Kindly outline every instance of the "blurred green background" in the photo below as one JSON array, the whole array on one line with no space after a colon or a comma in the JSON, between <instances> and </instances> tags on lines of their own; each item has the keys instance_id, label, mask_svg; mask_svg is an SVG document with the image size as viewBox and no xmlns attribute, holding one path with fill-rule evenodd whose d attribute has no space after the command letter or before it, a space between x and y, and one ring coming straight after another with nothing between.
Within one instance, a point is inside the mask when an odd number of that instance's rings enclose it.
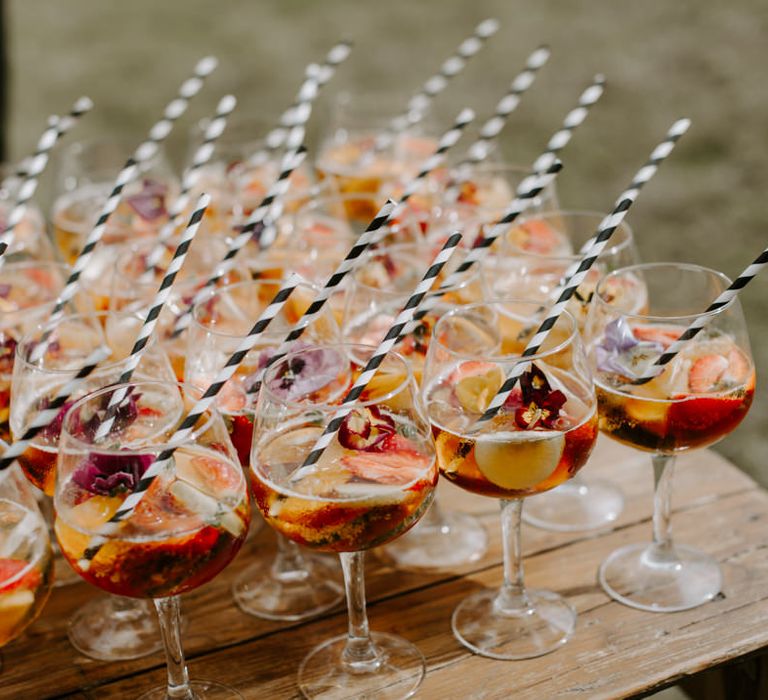
<instances>
[{"instance_id":1,"label":"blurred green background","mask_svg":"<svg viewBox=\"0 0 768 700\"><path fill-rule=\"evenodd\" d=\"M97 107L77 129L77 137L109 134L138 143L199 57L215 53L221 63L169 144L176 163L183 161L190 126L212 111L219 96L231 90L239 99L238 116L271 123L290 102L300 82L305 64L322 58L332 43L344 36L355 41L355 52L324 91L312 123L310 144L315 143L334 92L347 89L379 98L383 114L394 114L482 18L493 16L502 22L501 30L434 104L438 123L445 126L465 104L487 117L528 54L539 42L551 45L554 55L504 131L502 146L507 161L529 164L596 71L608 75L607 93L562 156L567 167L558 181L562 206L606 210L674 119L688 115L694 126L628 216L644 261L679 260L710 266L734 276L768 243L766 196L768 189L768 93L764 81L768 57L768 2L738 0L553 1L529 0L390 0L384 3L367 0L224 0L135 0L131 2L14 0L5 3L10 87L8 149L11 160L30 152L48 114L66 109L79 94L91 95ZM760 378L755 406L740 428L716 448L768 486L768 395ZM759 376L768 377L768 273L742 294Z\"/></svg>"}]
</instances>

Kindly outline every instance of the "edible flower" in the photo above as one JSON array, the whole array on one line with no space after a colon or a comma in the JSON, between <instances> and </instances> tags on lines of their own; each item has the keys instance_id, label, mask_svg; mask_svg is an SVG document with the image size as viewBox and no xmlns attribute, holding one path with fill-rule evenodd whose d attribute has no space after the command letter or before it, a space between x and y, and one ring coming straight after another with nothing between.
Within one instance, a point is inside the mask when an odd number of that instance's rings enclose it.
<instances>
[{"instance_id":1,"label":"edible flower","mask_svg":"<svg viewBox=\"0 0 768 700\"><path fill-rule=\"evenodd\" d=\"M619 374L630 379L634 379L642 375L638 368L642 368L646 366L648 359L657 357L665 348L660 342L639 340L635 335L627 322L624 318L620 317L606 324L604 336L596 346L595 350L597 366L600 371Z\"/></svg>"},{"instance_id":2,"label":"edible flower","mask_svg":"<svg viewBox=\"0 0 768 700\"><path fill-rule=\"evenodd\" d=\"M122 492L133 492L153 460L153 454L103 454L93 453L88 456L88 460L74 472L72 478L77 485L93 494L114 496Z\"/></svg>"},{"instance_id":3,"label":"edible flower","mask_svg":"<svg viewBox=\"0 0 768 700\"><path fill-rule=\"evenodd\" d=\"M392 417L381 412L379 406L373 405L367 407L355 408L345 417L338 431L339 442L344 448L367 452L383 450L386 446L386 440L395 435L395 423Z\"/></svg>"},{"instance_id":4,"label":"edible flower","mask_svg":"<svg viewBox=\"0 0 768 700\"><path fill-rule=\"evenodd\" d=\"M137 193L125 198L126 203L145 221L153 221L167 214L165 203L165 198L167 194L167 186L159 182L149 179L144 179L142 183L142 189Z\"/></svg>"},{"instance_id":5,"label":"edible flower","mask_svg":"<svg viewBox=\"0 0 768 700\"><path fill-rule=\"evenodd\" d=\"M275 375L269 386L270 390L280 398L287 400L296 400L309 397L335 380L344 372L344 359L339 353L332 350L321 348L315 348L300 355L281 360ZM256 380L252 374L245 382L246 386ZM266 356L263 363L266 364Z\"/></svg>"},{"instance_id":6,"label":"edible flower","mask_svg":"<svg viewBox=\"0 0 768 700\"><path fill-rule=\"evenodd\" d=\"M555 423L560 416L560 412L567 399L566 395L560 390L553 390L543 371L533 363L528 371L523 373L520 379L522 405L515 410L515 421L518 427L525 430L532 430L538 426L542 426L549 429L556 428Z\"/></svg>"},{"instance_id":7,"label":"edible flower","mask_svg":"<svg viewBox=\"0 0 768 700\"><path fill-rule=\"evenodd\" d=\"M12 284L2 283L0 285L0 298L7 299L12 289Z\"/></svg>"}]
</instances>

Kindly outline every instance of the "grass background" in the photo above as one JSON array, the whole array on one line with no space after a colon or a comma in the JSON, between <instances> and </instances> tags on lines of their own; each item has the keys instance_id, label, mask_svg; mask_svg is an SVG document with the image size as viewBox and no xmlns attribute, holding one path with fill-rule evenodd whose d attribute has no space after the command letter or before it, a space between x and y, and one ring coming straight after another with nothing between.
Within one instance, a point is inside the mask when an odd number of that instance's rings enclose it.
<instances>
[{"instance_id":1,"label":"grass background","mask_svg":"<svg viewBox=\"0 0 768 700\"><path fill-rule=\"evenodd\" d=\"M392 0L385 3L368 0L134 0L127 2L96 0L6 0L9 73L11 81L8 148L11 159L30 152L48 114L66 109L79 94L91 95L97 107L77 129L77 136L115 135L138 143L199 57L216 54L221 63L168 146L176 163L183 161L190 125L213 109L219 96L231 90L239 98L239 118L273 122L295 93L306 63L320 59L335 40L346 36L357 43L352 57L326 89L312 123L310 144L316 143L332 93L343 88L380 97L383 114L393 114L481 19L494 15L503 27L434 106L439 125L445 125L466 104L487 115L530 51L541 42L550 44L554 56L506 128L501 148L509 162L530 163L595 72L606 73L609 89L564 154L566 169L559 180L561 205L571 208L607 209L675 117L688 116L694 121L692 129L628 216L644 261L681 260L714 267L734 277L768 242L766 195L768 186L768 97L764 72L768 61L768 4L755 0L646 0L639 2L624 0ZM761 379L753 409L738 431L715 447L768 486L768 396ZM768 273L742 295L760 378L768 375Z\"/></svg>"}]
</instances>

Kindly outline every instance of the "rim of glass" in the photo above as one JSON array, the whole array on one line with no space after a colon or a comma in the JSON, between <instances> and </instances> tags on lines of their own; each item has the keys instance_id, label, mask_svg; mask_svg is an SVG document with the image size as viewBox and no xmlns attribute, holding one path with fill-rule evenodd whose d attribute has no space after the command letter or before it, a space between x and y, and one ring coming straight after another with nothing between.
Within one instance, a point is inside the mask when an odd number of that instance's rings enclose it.
<instances>
[{"instance_id":1,"label":"rim of glass","mask_svg":"<svg viewBox=\"0 0 768 700\"><path fill-rule=\"evenodd\" d=\"M213 288L209 289L204 298L193 306L191 315L193 323L207 333L226 338L243 338L248 333L226 333L209 326L205 324L198 319L198 314L205 304L217 295L234 288L252 286L270 285L274 287L276 291L284 286L287 280L285 277L271 279L271 278L250 279L230 284L217 288ZM320 290L318 286L306 280L302 280L295 288L309 288L313 293L318 294ZM268 302L265 302L264 307L268 306ZM264 336L270 332L266 330ZM252 325L256 322L254 317Z\"/></svg>"},{"instance_id":2,"label":"rim of glass","mask_svg":"<svg viewBox=\"0 0 768 700\"><path fill-rule=\"evenodd\" d=\"M71 271L71 267L65 263L57 261L25 260L21 261L5 263L2 268L6 275L10 269L11 272L28 268L38 268L43 267L59 269L64 274L61 286L52 298L31 306L22 306L12 311L0 311L0 318L23 312L38 309L55 301L59 292L64 285Z\"/></svg>"},{"instance_id":3,"label":"rim of glass","mask_svg":"<svg viewBox=\"0 0 768 700\"><path fill-rule=\"evenodd\" d=\"M387 288L375 287L360 281L359 276L365 267L375 255L386 253L392 250L422 250L430 252L436 247L426 241L422 243L414 242L398 243L367 251L361 259L358 265L353 268L352 277L355 285L367 291L387 296L393 299L409 297L414 289L398 291ZM442 291L448 292L463 289L480 276L481 264L475 264L468 270L462 273L462 281ZM468 249L457 248L454 255L465 256L469 253ZM422 272L426 272L427 262L422 265L414 267ZM426 293L427 297L434 295L437 290L433 289Z\"/></svg>"},{"instance_id":4,"label":"rim of glass","mask_svg":"<svg viewBox=\"0 0 768 700\"><path fill-rule=\"evenodd\" d=\"M342 342L323 345L314 345L289 352L277 361L268 367L264 375L260 390L263 395L268 396L270 401L293 408L305 410L309 408L316 409L325 412L336 412L340 407L341 403L315 402L300 399L293 400L278 396L269 386L278 367L290 358L312 351L340 350L343 358L353 363L353 353L343 350L356 348L368 351L376 351L376 346L367 344ZM379 404L398 395L410 385L413 386L413 374L410 365L400 353L390 350L386 355L387 359L393 356L405 370L405 376L397 386L385 394L374 399L365 401L357 400L350 405L354 406L365 407Z\"/></svg>"},{"instance_id":5,"label":"rim of glass","mask_svg":"<svg viewBox=\"0 0 768 700\"><path fill-rule=\"evenodd\" d=\"M441 324L447 324L448 320L459 315L479 308L512 304L526 305L538 309L542 308L542 303L518 298L496 298L461 306L450 310L439 319L435 326L430 344L437 343L455 358L461 360L477 360L478 353L463 353L446 346L439 338L439 331ZM566 317L571 327L567 337L554 347L547 350L523 357L518 353L500 353L487 359L502 363L509 363L532 362L538 359L543 359L559 352L571 345L578 334L578 326L574 317L569 311L564 309L558 318Z\"/></svg>"},{"instance_id":6,"label":"rim of glass","mask_svg":"<svg viewBox=\"0 0 768 700\"><path fill-rule=\"evenodd\" d=\"M702 317L710 318L725 312L737 301L738 295L734 296L729 302L715 310L707 312L703 311L684 315L671 315L663 316L647 314L631 313L623 311L604 299L602 293L610 278L645 269L667 267L699 273L705 273L721 280L724 284L723 290L727 288L732 282L728 276L719 271L692 263L662 262L653 262L651 263L641 263L620 268L605 275L600 279L595 289L594 299L613 313L628 319L667 322L673 321L690 322L697 318Z\"/></svg>"},{"instance_id":7,"label":"rim of glass","mask_svg":"<svg viewBox=\"0 0 768 700\"><path fill-rule=\"evenodd\" d=\"M50 320L36 325L34 329L24 335L17 344L15 352L15 363L21 362L24 368L29 368L36 372L43 372L50 375L70 375L79 369L80 365L65 369L55 369L30 362L22 353L22 348L25 348L36 335L49 329L55 330L61 324L68 321L76 321L96 317L118 317L129 318L140 323L144 320L139 312L134 313L119 311L101 310L97 311L65 315L58 321L51 323ZM111 369L118 366L127 360L127 356L104 364L100 363L94 373ZM147 342L147 349L157 344L154 336ZM100 328L106 339L106 327L102 326Z\"/></svg>"},{"instance_id":8,"label":"rim of glass","mask_svg":"<svg viewBox=\"0 0 768 700\"><path fill-rule=\"evenodd\" d=\"M580 218L593 217L599 222L606 218L607 214L592 210L551 209L537 213L527 214L521 217L519 221L510 224L510 230L517 225L521 225L532 220L551 218L555 216L563 216ZM622 221L616 230L626 231L625 240L617 244L604 248L599 257L618 253L631 246L634 242L634 232L626 221ZM577 253L571 255L545 255L533 252L524 251L513 244L511 244L520 256L534 258L543 260L547 259L554 260L566 260L570 262L580 259L584 256ZM613 234L609 242L613 239Z\"/></svg>"}]
</instances>

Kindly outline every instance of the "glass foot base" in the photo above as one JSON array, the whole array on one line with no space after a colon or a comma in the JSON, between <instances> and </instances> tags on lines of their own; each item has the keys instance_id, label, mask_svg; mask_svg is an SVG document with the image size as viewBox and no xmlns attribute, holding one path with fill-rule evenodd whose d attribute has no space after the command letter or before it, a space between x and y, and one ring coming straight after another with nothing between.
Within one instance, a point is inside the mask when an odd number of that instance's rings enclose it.
<instances>
[{"instance_id":1,"label":"glass foot base","mask_svg":"<svg viewBox=\"0 0 768 700\"><path fill-rule=\"evenodd\" d=\"M113 661L133 659L162 651L161 633L154 607L147 601L110 596L97 598L78 609L70 620L68 626L68 638L73 647L86 656L98 660Z\"/></svg>"},{"instance_id":2,"label":"glass foot base","mask_svg":"<svg viewBox=\"0 0 768 700\"><path fill-rule=\"evenodd\" d=\"M403 536L378 550L377 554L386 562L397 568L416 570L431 570L452 568L479 560L487 550L488 536L484 527L477 519L464 513L447 511L441 513L440 521L433 523L427 518L422 520Z\"/></svg>"},{"instance_id":3,"label":"glass foot base","mask_svg":"<svg viewBox=\"0 0 768 700\"><path fill-rule=\"evenodd\" d=\"M345 598L341 569L336 557L303 553L306 569L288 574L274 575L271 566L258 563L250 564L234 581L232 589L236 604L243 612L264 619L287 621L298 621L316 616L334 607Z\"/></svg>"},{"instance_id":4,"label":"glass foot base","mask_svg":"<svg viewBox=\"0 0 768 700\"><path fill-rule=\"evenodd\" d=\"M194 700L244 700L243 695L234 689L224 685L210 681L200 680L189 682L189 685L193 693ZM167 688L164 686L155 688L140 696L137 700L166 700L170 697L167 692Z\"/></svg>"},{"instance_id":5,"label":"glass foot base","mask_svg":"<svg viewBox=\"0 0 768 700\"><path fill-rule=\"evenodd\" d=\"M515 614L503 612L496 603L499 594L499 590L484 590L465 598L456 608L452 617L452 628L455 636L461 643L476 654L500 660L516 660L537 657L554 651L563 645L571 636L574 630L577 616L575 610L564 598L550 591L534 590L526 591L531 607Z\"/></svg>"},{"instance_id":6,"label":"glass foot base","mask_svg":"<svg viewBox=\"0 0 768 700\"><path fill-rule=\"evenodd\" d=\"M380 661L371 669L354 671L340 661L347 641L347 636L336 637L315 648L303 661L299 670L298 685L305 698L329 700L345 699L388 700L401 700L413 696L424 678L426 667L424 657L416 647L404 639L395 635L380 633L372 633L371 638L380 655Z\"/></svg>"},{"instance_id":7,"label":"glass foot base","mask_svg":"<svg viewBox=\"0 0 768 700\"><path fill-rule=\"evenodd\" d=\"M672 612L690 609L712 600L722 589L722 573L718 562L703 552L687 546L675 546L676 560L669 562L654 561L650 546L645 543L623 547L613 552L601 565L599 571L599 581L606 593L615 600L628 606L651 612Z\"/></svg>"},{"instance_id":8,"label":"glass foot base","mask_svg":"<svg viewBox=\"0 0 768 700\"><path fill-rule=\"evenodd\" d=\"M568 482L546 493L527 499L522 517L524 522L542 529L567 532L598 529L612 526L624 508L624 496L617 486L608 481L596 479L576 482Z\"/></svg>"}]
</instances>

